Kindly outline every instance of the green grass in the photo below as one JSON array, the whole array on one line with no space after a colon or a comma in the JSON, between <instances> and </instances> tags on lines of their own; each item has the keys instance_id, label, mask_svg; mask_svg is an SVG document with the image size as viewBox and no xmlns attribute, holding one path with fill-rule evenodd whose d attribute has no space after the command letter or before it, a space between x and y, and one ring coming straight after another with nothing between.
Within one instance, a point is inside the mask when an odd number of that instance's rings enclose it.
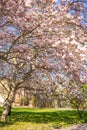
<instances>
[{"instance_id":1,"label":"green grass","mask_svg":"<svg viewBox=\"0 0 87 130\"><path fill-rule=\"evenodd\" d=\"M22 108L13 108L12 111L12 115L7 118L6 122L0 122L0 130L53 130L60 127L66 127L70 125L82 123L86 123L87 121L87 114L86 110L83 114L83 117L80 119L77 113L78 112L74 110L58 109L38 109ZM2 111L2 108L0 108L0 115Z\"/></svg>"}]
</instances>

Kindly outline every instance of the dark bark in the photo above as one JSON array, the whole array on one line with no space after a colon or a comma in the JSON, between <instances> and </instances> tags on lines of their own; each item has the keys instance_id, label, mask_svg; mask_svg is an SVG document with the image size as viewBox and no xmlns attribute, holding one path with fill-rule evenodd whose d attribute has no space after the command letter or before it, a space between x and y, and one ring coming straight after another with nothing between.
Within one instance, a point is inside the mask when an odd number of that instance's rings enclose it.
<instances>
[{"instance_id":1,"label":"dark bark","mask_svg":"<svg viewBox=\"0 0 87 130\"><path fill-rule=\"evenodd\" d=\"M79 118L82 118L82 111L78 108L77 107L77 111Z\"/></svg>"}]
</instances>

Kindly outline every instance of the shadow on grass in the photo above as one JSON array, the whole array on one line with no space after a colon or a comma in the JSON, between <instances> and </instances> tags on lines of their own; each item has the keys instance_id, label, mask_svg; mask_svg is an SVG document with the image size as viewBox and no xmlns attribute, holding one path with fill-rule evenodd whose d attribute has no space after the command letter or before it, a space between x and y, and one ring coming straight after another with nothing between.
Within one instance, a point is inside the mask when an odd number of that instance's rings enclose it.
<instances>
[{"instance_id":1,"label":"shadow on grass","mask_svg":"<svg viewBox=\"0 0 87 130\"><path fill-rule=\"evenodd\" d=\"M73 110L55 110L54 108L52 112L52 110L50 111L43 111L43 109L39 109L39 111L35 109L28 109L28 108L26 109L22 108L24 109L17 108L16 109L12 109L12 115L7 118L6 122L0 122L0 127L4 127L6 125L11 125L18 122L23 122L38 123L46 123L44 124L51 123L52 125L57 124L63 124L67 125L81 123L87 123L87 114L86 110L83 114L83 117L80 119L77 113L77 111ZM0 112L1 114L1 110Z\"/></svg>"}]
</instances>

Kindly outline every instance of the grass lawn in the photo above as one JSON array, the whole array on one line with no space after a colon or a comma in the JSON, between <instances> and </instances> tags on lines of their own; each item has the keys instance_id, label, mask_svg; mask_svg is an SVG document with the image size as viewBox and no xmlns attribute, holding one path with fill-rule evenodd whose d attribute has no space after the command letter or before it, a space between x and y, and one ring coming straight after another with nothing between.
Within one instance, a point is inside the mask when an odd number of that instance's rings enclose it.
<instances>
[{"instance_id":1,"label":"grass lawn","mask_svg":"<svg viewBox=\"0 0 87 130\"><path fill-rule=\"evenodd\" d=\"M82 123L87 123L87 114L86 110L83 114L83 117L80 119L78 116L77 111L73 110L59 109L47 109L49 108L45 109L46 108L42 109L38 109L22 108L13 108L12 111L12 115L7 118L6 122L0 122L0 130L51 130L58 129L60 127L66 127L70 125ZM0 115L2 111L2 108L0 108Z\"/></svg>"}]
</instances>

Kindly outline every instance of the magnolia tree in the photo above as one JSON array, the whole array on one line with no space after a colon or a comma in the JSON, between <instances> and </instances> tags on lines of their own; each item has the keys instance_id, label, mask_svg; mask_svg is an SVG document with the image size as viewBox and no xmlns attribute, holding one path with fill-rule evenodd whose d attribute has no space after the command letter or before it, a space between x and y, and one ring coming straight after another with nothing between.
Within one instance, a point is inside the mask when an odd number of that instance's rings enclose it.
<instances>
[{"instance_id":1,"label":"magnolia tree","mask_svg":"<svg viewBox=\"0 0 87 130\"><path fill-rule=\"evenodd\" d=\"M87 39L86 22L83 22L84 18L79 14L84 12L84 5L80 2L74 2L68 1L66 4L65 0L61 0L61 4L59 6L56 1L44 0L39 1L29 0L2 0L0 3L0 38L1 36L0 43L0 69L1 67L0 76L0 86L4 89L6 89L6 93L4 105L4 110L1 117L1 120L5 120L9 112L17 90L20 88L32 89L32 82L37 82L35 75L33 75L37 73L42 81L45 79L41 76L43 73L49 77L49 80L45 80L51 83L54 81L56 75L60 82L64 77L74 81L78 84L82 83L86 83L85 79L87 76L87 69L86 65L87 61L86 62L87 56ZM75 11L75 15L71 15L71 10ZM38 91L42 88L40 86L38 90L37 86L36 88ZM34 88L35 89L35 85Z\"/></svg>"}]
</instances>

